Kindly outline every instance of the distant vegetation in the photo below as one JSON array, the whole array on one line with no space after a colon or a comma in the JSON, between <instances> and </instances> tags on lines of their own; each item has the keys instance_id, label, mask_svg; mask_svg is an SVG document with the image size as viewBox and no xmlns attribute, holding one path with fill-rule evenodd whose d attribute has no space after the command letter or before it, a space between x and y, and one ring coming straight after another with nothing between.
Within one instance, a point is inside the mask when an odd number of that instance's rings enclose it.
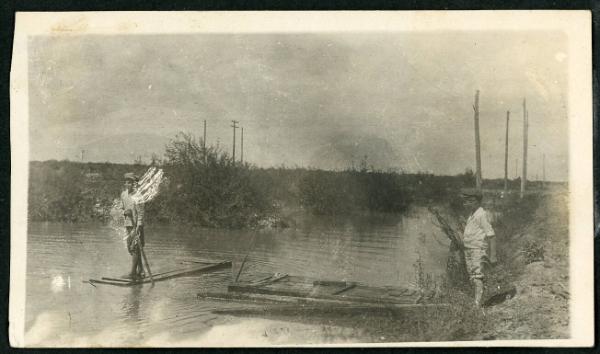
<instances>
[{"instance_id":1,"label":"distant vegetation","mask_svg":"<svg viewBox=\"0 0 600 354\"><path fill-rule=\"evenodd\" d=\"M408 174L368 169L363 166L360 170L332 171L297 168L256 168L246 163L234 162L227 153L212 146L203 147L201 142L186 134L179 134L167 145L163 160L153 156L152 163L163 168L167 178L158 197L147 206L148 222L183 222L212 227L238 228L255 226L265 219L277 220L284 210L302 210L316 215L349 216L359 213L404 213L412 204L425 205L447 201L460 188L474 186L474 176L471 170L456 176L437 176L430 174ZM123 185L122 175L130 170L140 175L149 167L138 162L131 165L107 163L83 163L53 160L30 163L28 208L30 221L49 221L78 222L108 219L114 199L118 198ZM511 182L511 187L517 188L518 180ZM497 181L489 181L496 187Z\"/></svg>"},{"instance_id":2,"label":"distant vegetation","mask_svg":"<svg viewBox=\"0 0 600 354\"><path fill-rule=\"evenodd\" d=\"M149 205L149 214L160 221L177 222L191 222L205 226L238 228L246 226L252 226L272 211L271 202L255 179L251 178L252 170L248 164L235 163L228 154L213 147L203 148L202 144L188 134L179 134L167 147L162 167L169 179L156 200Z\"/></svg>"},{"instance_id":3,"label":"distant vegetation","mask_svg":"<svg viewBox=\"0 0 600 354\"><path fill-rule=\"evenodd\" d=\"M123 174L129 171L143 173L145 166L137 166L108 163L81 163L51 160L42 162L30 162L29 178L28 211L30 221L52 221L75 222L107 218L114 198L118 197L123 184Z\"/></svg>"}]
</instances>

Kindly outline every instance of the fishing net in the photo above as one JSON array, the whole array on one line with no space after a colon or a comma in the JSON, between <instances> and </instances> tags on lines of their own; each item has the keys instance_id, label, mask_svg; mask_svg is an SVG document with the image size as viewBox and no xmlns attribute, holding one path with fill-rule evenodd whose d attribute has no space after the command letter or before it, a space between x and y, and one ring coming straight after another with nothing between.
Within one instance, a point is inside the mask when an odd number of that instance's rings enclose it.
<instances>
[{"instance_id":1,"label":"fishing net","mask_svg":"<svg viewBox=\"0 0 600 354\"><path fill-rule=\"evenodd\" d=\"M163 178L164 174L162 169L158 169L155 167L150 167L138 182L138 186L134 194L131 196L135 203L140 204L144 203L148 203L158 195Z\"/></svg>"}]
</instances>

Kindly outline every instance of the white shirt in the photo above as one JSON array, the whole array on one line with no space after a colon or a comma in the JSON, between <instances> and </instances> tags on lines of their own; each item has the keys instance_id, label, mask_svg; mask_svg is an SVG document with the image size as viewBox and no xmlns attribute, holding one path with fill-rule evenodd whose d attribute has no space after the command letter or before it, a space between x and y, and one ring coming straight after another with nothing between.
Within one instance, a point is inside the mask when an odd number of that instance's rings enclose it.
<instances>
[{"instance_id":1,"label":"white shirt","mask_svg":"<svg viewBox=\"0 0 600 354\"><path fill-rule=\"evenodd\" d=\"M121 200L124 211L129 210L133 211L131 217L125 217L125 226L134 226L138 225L142 226L144 219L144 204L136 204L129 194L130 193L126 190L121 193Z\"/></svg>"},{"instance_id":2,"label":"white shirt","mask_svg":"<svg viewBox=\"0 0 600 354\"><path fill-rule=\"evenodd\" d=\"M465 228L463 236L463 241L465 248L474 249L487 249L488 246L486 237L491 237L496 235L489 221L486 211L480 206L468 219Z\"/></svg>"}]
</instances>

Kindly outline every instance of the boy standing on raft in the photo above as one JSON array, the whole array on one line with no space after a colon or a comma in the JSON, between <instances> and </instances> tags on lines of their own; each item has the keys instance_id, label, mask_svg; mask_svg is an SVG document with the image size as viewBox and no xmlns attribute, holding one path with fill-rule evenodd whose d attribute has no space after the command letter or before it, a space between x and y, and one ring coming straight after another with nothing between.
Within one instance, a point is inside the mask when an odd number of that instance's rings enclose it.
<instances>
[{"instance_id":1,"label":"boy standing on raft","mask_svg":"<svg viewBox=\"0 0 600 354\"><path fill-rule=\"evenodd\" d=\"M470 215L466 223L463 238L465 258L469 276L475 288L475 304L480 307L484 288L483 286L484 276L483 267L488 261L493 264L497 263L496 256L496 243L494 231L490 223L486 212L482 206L483 194L477 190L472 192L465 192L462 194L463 200L463 204ZM488 259L488 247L490 251Z\"/></svg>"},{"instance_id":2,"label":"boy standing on raft","mask_svg":"<svg viewBox=\"0 0 600 354\"><path fill-rule=\"evenodd\" d=\"M132 197L137 186L138 178L134 173L127 173L124 175L125 183L125 189L121 195L121 199L125 221L125 225L127 236L127 248L132 258L131 272L125 277L135 280L140 279L144 277L143 270L143 266L140 247L144 247L145 243L144 238L144 204L135 202Z\"/></svg>"}]
</instances>

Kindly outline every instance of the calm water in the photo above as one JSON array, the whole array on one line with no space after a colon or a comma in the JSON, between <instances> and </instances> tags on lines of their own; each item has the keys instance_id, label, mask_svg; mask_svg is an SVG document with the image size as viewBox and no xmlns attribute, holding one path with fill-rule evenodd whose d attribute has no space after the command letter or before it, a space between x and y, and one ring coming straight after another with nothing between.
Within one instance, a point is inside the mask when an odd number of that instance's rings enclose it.
<instances>
[{"instance_id":1,"label":"calm water","mask_svg":"<svg viewBox=\"0 0 600 354\"><path fill-rule=\"evenodd\" d=\"M34 223L29 225L28 238L26 320L26 340L28 345L215 345L251 343L256 345L314 343L336 341L330 334L321 333L324 328L313 324L296 324L289 328L280 322L216 315L210 312L215 309L248 307L245 304L197 299L196 294L202 290L223 291L233 275L231 270L221 271L212 274L174 279L158 283L153 288L149 285L127 288L102 285L93 286L82 281L103 276L117 276L127 273L130 260L122 239L122 231L105 225L85 224ZM282 230L230 231L173 226L151 226L147 228L145 250L154 273L182 267L182 262L196 259L233 260L235 273L248 250L249 256L240 280L258 272L279 272L331 280L349 280L374 285L411 286L415 279L414 263L420 256L428 273L438 274L443 271L446 259L446 240L434 226L426 210L416 209L405 217L373 216L341 221L308 217L292 228Z\"/></svg>"}]
</instances>

